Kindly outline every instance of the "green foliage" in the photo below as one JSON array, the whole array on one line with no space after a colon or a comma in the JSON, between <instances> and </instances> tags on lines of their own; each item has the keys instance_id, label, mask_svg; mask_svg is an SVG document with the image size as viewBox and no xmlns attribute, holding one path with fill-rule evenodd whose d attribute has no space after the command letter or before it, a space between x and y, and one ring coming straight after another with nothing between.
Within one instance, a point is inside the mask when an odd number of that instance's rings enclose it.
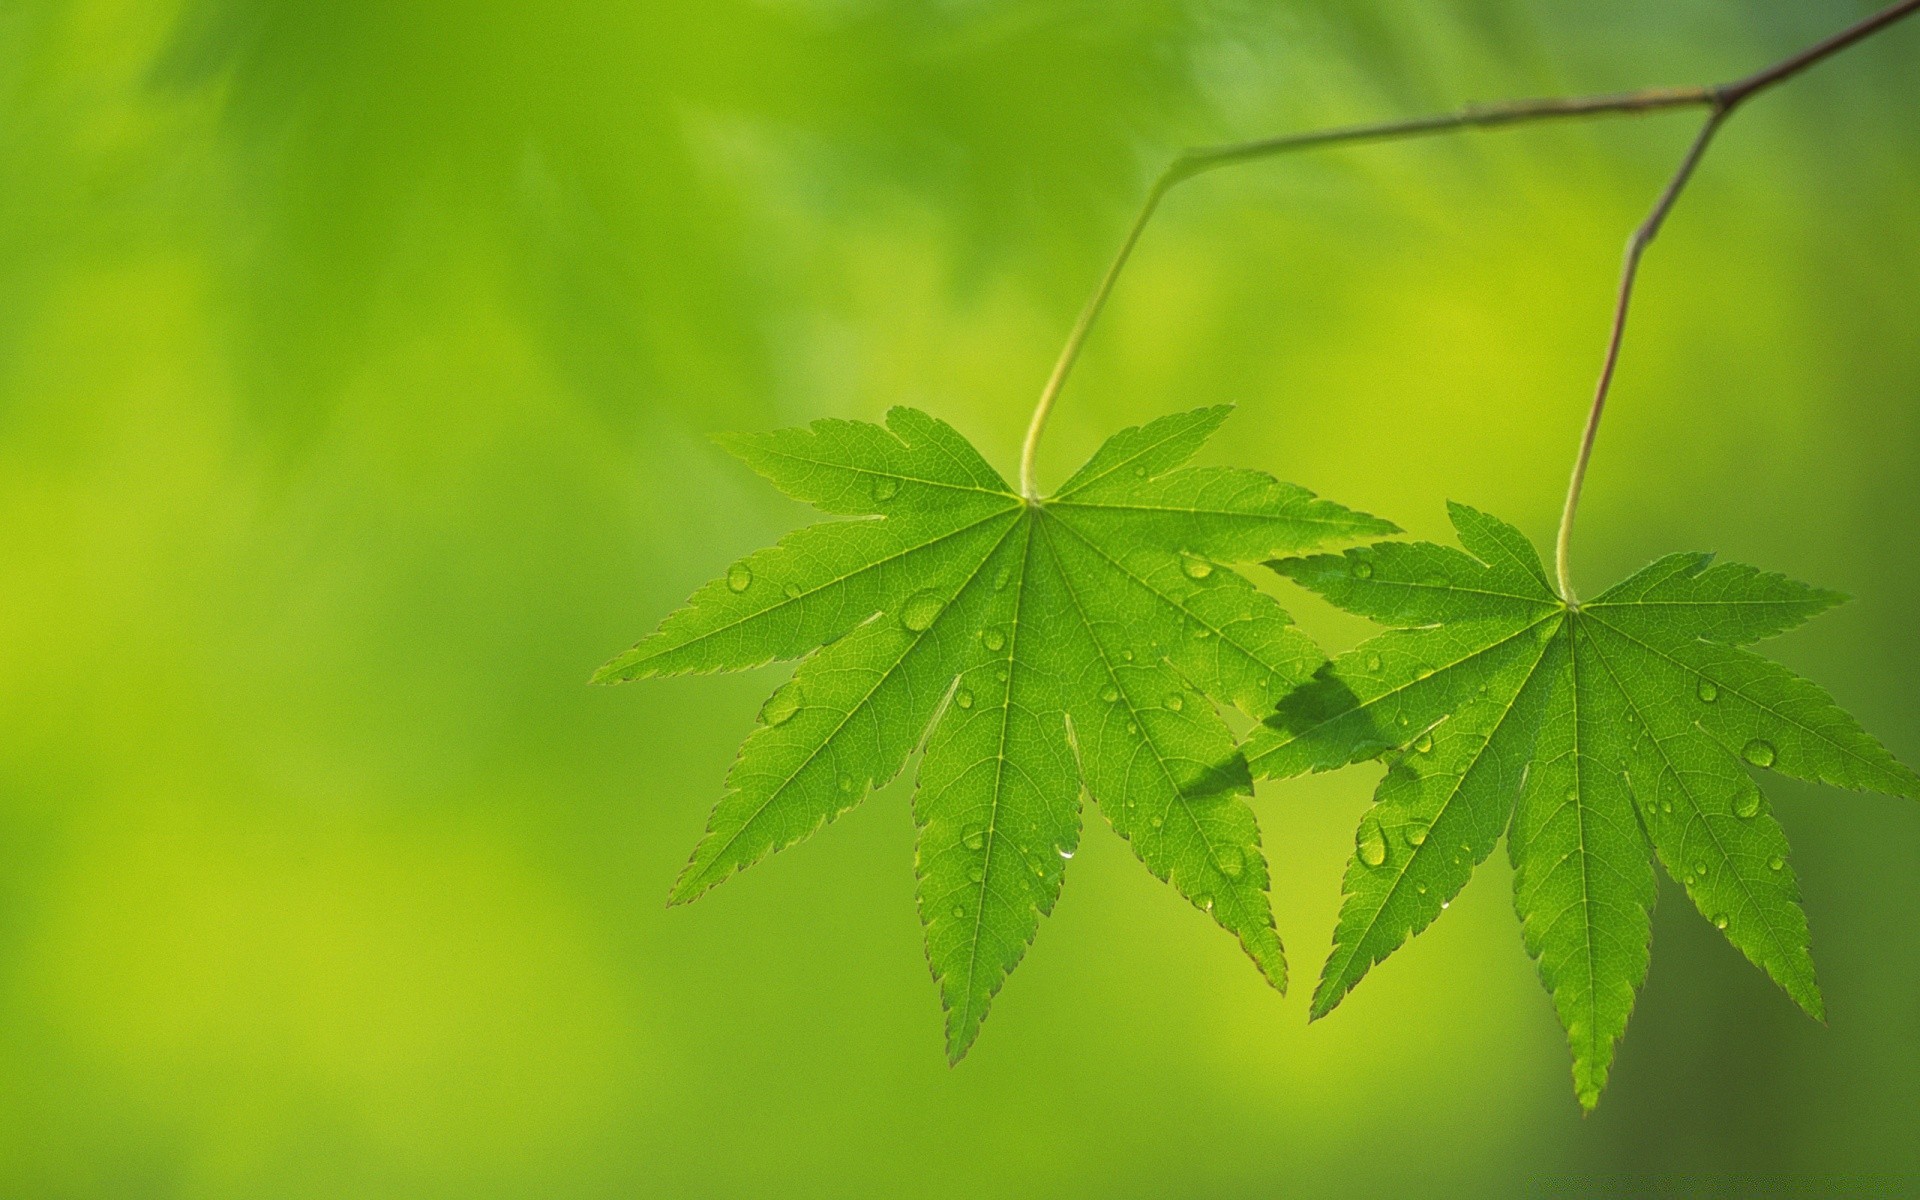
<instances>
[{"instance_id":1,"label":"green foliage","mask_svg":"<svg viewBox=\"0 0 1920 1200\"><path fill-rule=\"evenodd\" d=\"M1383 756L1390 767L1358 829L1334 945L1311 1006L1315 1018L1329 1012L1371 967L1438 916L1506 831L1524 940L1570 1036L1576 1094L1586 1108L1596 1104L1647 964L1655 884L1649 852L1681 883L1699 910L1813 1017L1823 1012L1787 845L1748 768L1768 769L1833 785L1920 798L1920 781L1814 684L1741 647L1797 626L1843 597L1698 553L1666 556L1590 602L1570 609L1555 593L1532 546L1515 528L1463 505L1450 506L1463 551L1429 543L1390 543L1268 564L1338 606L1392 628L1335 660L1282 703L1244 747L1256 775L1284 777Z\"/></svg>"},{"instance_id":2,"label":"green foliage","mask_svg":"<svg viewBox=\"0 0 1920 1200\"><path fill-rule=\"evenodd\" d=\"M672 900L688 902L737 870L808 835L895 775L924 743L916 797L918 902L930 960L946 1009L948 1055L957 1061L973 1042L991 999L1053 906L1079 837L1083 789L1147 868L1236 937L1272 985L1284 989L1286 965L1267 901L1268 872L1250 807L1251 776L1215 701L1261 718L1325 662L1276 602L1224 565L1312 549L1332 541L1393 532L1393 526L1250 470L1181 467L1230 411L1219 406L1164 418L1114 435L1050 500L1026 502L947 424L909 408L893 408L885 426L827 419L803 428L729 439L728 447L789 494L832 513L873 519L816 524L742 560L595 677L603 681L743 668L803 656L791 678L766 701Z\"/></svg>"}]
</instances>

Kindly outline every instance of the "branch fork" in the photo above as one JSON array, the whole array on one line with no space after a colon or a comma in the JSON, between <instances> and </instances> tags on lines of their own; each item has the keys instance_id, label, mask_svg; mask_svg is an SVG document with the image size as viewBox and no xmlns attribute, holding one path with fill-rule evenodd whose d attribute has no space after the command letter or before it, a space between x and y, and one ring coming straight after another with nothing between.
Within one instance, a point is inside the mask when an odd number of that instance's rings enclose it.
<instances>
[{"instance_id":1,"label":"branch fork","mask_svg":"<svg viewBox=\"0 0 1920 1200\"><path fill-rule=\"evenodd\" d=\"M1716 85L1650 88L1621 93L1528 99L1469 105L1452 112L1383 122L1341 127L1184 150L1155 178L1119 249L1074 324L1034 409L1020 456L1020 490L1030 502L1038 500L1034 469L1038 446L1055 402L1137 243L1167 193L1178 183L1213 170L1308 148L1401 139L1478 128L1495 128L1550 120L1649 113L1681 108L1704 108L1708 116L1651 211L1627 241L1611 327L1598 381L1576 454L1556 541L1555 569L1560 596L1569 607L1579 606L1570 573L1571 536L1585 477L1619 357L1638 266L1721 127L1742 103L1920 10L1920 0L1902 0L1811 46L1743 78Z\"/></svg>"}]
</instances>

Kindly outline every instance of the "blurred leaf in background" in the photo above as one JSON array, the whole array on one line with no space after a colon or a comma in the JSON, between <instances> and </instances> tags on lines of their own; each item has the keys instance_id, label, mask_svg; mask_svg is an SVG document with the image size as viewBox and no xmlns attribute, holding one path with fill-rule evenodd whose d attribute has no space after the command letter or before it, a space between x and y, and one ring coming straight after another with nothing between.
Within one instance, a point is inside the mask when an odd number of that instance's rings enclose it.
<instances>
[{"instance_id":1,"label":"blurred leaf in background","mask_svg":"<svg viewBox=\"0 0 1920 1200\"><path fill-rule=\"evenodd\" d=\"M941 414L1005 469L1051 357L1151 172L1178 146L1510 95L1725 78L1817 38L1867 10L1852 2L1529 4L786 0L672 4L20 0L0 7L0 1193L64 1196L999 1194L1523 1194L1591 1179L1914 1183L1920 821L1908 803L1781 786L1773 807L1793 840L1832 1024L1811 1027L1672 896L1653 916L1660 954L1599 1114L1574 1118L1555 1018L1513 941L1502 881L1484 885L1323 1023L1263 986L1224 938L1201 936L1116 845L1089 845L991 1039L957 1071L943 1065L912 912L908 796L896 788L692 910L659 906L776 671L595 692L580 680L720 566L802 521L704 438L910 404ZM1150 233L1063 401L1041 468L1051 484L1114 428L1202 404L1237 402L1233 445L1215 453L1434 533L1443 496L1549 526L1596 362L1619 246L1685 142L1684 122L1649 120L1340 151L1215 177L1176 197ZM1902 28L1758 103L1729 128L1655 252L1583 513L1584 569L1603 580L1670 550L1714 548L1860 597L1778 649L1911 760L1920 578L1908 517L1920 499L1917 32ZM1256 800L1281 924L1310 959L1330 940L1351 833L1374 780L1367 769L1264 786ZM1291 591L1281 598L1331 650L1359 640L1360 624ZM1379 1113L1423 1110L1382 1148Z\"/></svg>"}]
</instances>

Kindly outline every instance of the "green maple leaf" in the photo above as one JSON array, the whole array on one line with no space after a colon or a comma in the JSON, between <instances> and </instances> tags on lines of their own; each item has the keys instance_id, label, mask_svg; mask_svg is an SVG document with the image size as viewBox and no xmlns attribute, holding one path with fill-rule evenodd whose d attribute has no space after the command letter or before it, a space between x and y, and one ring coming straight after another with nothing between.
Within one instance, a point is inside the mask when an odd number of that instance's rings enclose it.
<instances>
[{"instance_id":1,"label":"green maple leaf","mask_svg":"<svg viewBox=\"0 0 1920 1200\"><path fill-rule=\"evenodd\" d=\"M1267 901L1268 874L1249 797L1252 779L1214 700L1261 717L1325 661L1274 600L1224 565L1315 548L1331 541L1393 532L1393 526L1250 470L1181 467L1230 411L1221 406L1163 418L1114 436L1049 500L1023 500L950 425L909 408L893 408L885 425L825 419L803 429L726 438L723 444L789 494L832 513L875 518L810 525L736 563L640 643L602 668L597 681L736 669L805 656L766 704L671 900L688 902L742 867L805 837L894 776L924 743L916 793L918 908L946 1015L948 1056L956 1062L973 1042L990 1001L1052 908L1079 837L1083 788L1148 869L1234 934L1273 986L1284 989L1285 961Z\"/></svg>"},{"instance_id":2,"label":"green maple leaf","mask_svg":"<svg viewBox=\"0 0 1920 1200\"><path fill-rule=\"evenodd\" d=\"M1815 685L1742 646L1793 628L1844 597L1699 553L1665 556L1592 601L1570 608L1557 596L1531 544L1513 527L1460 504L1449 506L1464 552L1432 543L1388 543L1268 564L1340 607L1393 628L1334 660L1247 740L1244 751L1256 775L1284 777L1384 755L1390 767L1359 827L1334 944L1311 1007L1315 1017L1327 1014L1373 965L1433 921L1506 832L1524 939L1570 1037L1576 1093L1585 1108L1596 1104L1648 962L1655 855L1707 918L1813 1017L1823 1012L1787 844L1748 767L1840 786L1920 798L1920 781Z\"/></svg>"}]
</instances>

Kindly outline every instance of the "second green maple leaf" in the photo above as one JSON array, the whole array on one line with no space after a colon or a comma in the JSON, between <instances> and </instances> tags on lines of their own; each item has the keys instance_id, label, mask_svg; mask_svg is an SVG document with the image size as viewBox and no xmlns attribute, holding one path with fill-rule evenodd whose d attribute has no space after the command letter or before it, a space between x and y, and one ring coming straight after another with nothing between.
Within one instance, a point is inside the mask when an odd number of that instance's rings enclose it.
<instances>
[{"instance_id":1,"label":"second green maple leaf","mask_svg":"<svg viewBox=\"0 0 1920 1200\"><path fill-rule=\"evenodd\" d=\"M1182 467L1230 411L1221 406L1163 418L1114 436L1050 499L1024 500L948 425L913 409L892 409L886 427L849 420L727 440L733 451L789 494L830 512L873 519L814 524L738 562L595 678L605 681L745 667L805 656L789 680L767 700L673 899L686 902L743 867L808 835L896 774L925 741L915 800L919 915L947 1017L948 1056L957 1060L973 1042L990 1001L1053 906L1078 839L1083 788L1147 868L1236 936L1272 985L1284 988L1285 961L1267 902L1268 873L1252 808L1249 771L1214 701L1263 717L1325 661L1276 602L1226 566L1395 529L1252 470Z\"/></svg>"},{"instance_id":2,"label":"second green maple leaf","mask_svg":"<svg viewBox=\"0 0 1920 1200\"><path fill-rule=\"evenodd\" d=\"M1560 600L1531 544L1513 527L1465 506L1450 506L1463 551L1431 543L1392 542L1269 565L1342 608L1394 628L1334 660L1315 681L1292 694L1244 746L1255 774L1280 778L1384 755L1390 767L1358 829L1333 948L1312 1004L1315 1017L1328 1013L1371 967L1434 920L1505 833L1524 938L1569 1035L1580 1103L1595 1105L1648 963L1655 855L1712 924L1814 1017L1823 1011L1787 844L1749 769L1765 769L1832 785L1920 798L1920 781L1814 684L1742 646L1786 631L1840 601L1840 595L1696 553L1667 556L1578 608Z\"/></svg>"}]
</instances>

